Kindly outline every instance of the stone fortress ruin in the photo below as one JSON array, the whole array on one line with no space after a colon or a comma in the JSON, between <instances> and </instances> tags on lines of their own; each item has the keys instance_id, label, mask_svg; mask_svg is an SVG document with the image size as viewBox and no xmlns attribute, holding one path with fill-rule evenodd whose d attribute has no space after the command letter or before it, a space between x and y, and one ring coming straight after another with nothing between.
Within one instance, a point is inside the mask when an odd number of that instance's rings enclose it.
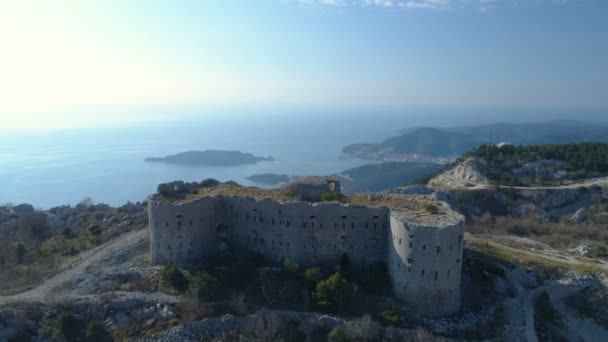
<instances>
[{"instance_id":1,"label":"stone fortress ruin","mask_svg":"<svg viewBox=\"0 0 608 342\"><path fill-rule=\"evenodd\" d=\"M340 182L322 177L306 177L295 180L283 187L269 190L251 187L242 187L232 182L222 183L212 180L195 183L176 182L159 185L158 193L150 197L148 203L152 262L160 265L174 260L181 267L193 266L217 258L249 253L259 253L269 260L280 262L289 259L303 266L337 265L346 254L353 268L363 269L377 262L386 262L395 295L425 316L438 316L456 313L460 307L460 294L464 223L463 216L451 210L447 204L435 200L428 196L411 196L395 194L373 195L355 195L345 198L348 203L334 202L320 202L325 193L340 194Z\"/></svg>"}]
</instances>

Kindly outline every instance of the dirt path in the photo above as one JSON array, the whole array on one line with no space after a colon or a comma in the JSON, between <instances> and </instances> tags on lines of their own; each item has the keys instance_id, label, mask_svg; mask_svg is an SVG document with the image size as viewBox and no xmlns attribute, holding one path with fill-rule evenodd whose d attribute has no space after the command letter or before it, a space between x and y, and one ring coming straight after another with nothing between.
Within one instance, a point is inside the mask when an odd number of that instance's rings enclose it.
<instances>
[{"instance_id":1,"label":"dirt path","mask_svg":"<svg viewBox=\"0 0 608 342\"><path fill-rule=\"evenodd\" d=\"M63 283L71 281L88 272L87 268L96 263L112 256L118 251L130 248L141 242L146 238L149 231L145 228L137 231L129 232L115 239L88 251L82 253L68 268L45 280L37 286L25 292L7 296L0 296L0 306L23 302L32 303L47 303L49 300L54 301L58 300L57 295L52 295L51 292L55 287Z\"/></svg>"},{"instance_id":2,"label":"dirt path","mask_svg":"<svg viewBox=\"0 0 608 342\"><path fill-rule=\"evenodd\" d=\"M507 186L501 185L498 187L506 189L527 190L548 190L571 189L576 189L582 187L589 187L595 185L608 185L608 177L603 177L587 180L582 182L562 185L550 186ZM483 184L472 184L472 186L464 187L473 190L480 189L492 189L496 187L495 185Z\"/></svg>"}]
</instances>

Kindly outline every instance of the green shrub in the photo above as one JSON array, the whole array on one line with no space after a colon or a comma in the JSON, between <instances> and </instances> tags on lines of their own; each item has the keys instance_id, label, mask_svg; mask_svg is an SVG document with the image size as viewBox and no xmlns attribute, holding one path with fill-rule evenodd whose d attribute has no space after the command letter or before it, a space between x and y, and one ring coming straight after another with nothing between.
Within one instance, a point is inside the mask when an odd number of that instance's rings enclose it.
<instances>
[{"instance_id":1,"label":"green shrub","mask_svg":"<svg viewBox=\"0 0 608 342\"><path fill-rule=\"evenodd\" d=\"M79 340L79 337L81 337L80 323L76 316L70 311L64 311L58 320L56 328L55 335L61 339L69 341Z\"/></svg>"},{"instance_id":2,"label":"green shrub","mask_svg":"<svg viewBox=\"0 0 608 342\"><path fill-rule=\"evenodd\" d=\"M326 192L322 194L321 199L322 202L343 202L346 200L346 196L343 194L339 192Z\"/></svg>"},{"instance_id":3,"label":"green shrub","mask_svg":"<svg viewBox=\"0 0 608 342\"><path fill-rule=\"evenodd\" d=\"M435 203L431 202L424 202L422 206L425 211L432 214L436 214L439 212L439 208L438 207Z\"/></svg>"},{"instance_id":4,"label":"green shrub","mask_svg":"<svg viewBox=\"0 0 608 342\"><path fill-rule=\"evenodd\" d=\"M238 259L225 269L223 269L219 275L222 283L229 287L239 286L243 284L242 283L251 279L256 275L256 267L254 263L250 260L246 259Z\"/></svg>"},{"instance_id":5,"label":"green shrub","mask_svg":"<svg viewBox=\"0 0 608 342\"><path fill-rule=\"evenodd\" d=\"M63 236L67 239L70 239L72 236L72 229L68 227L65 227L62 231Z\"/></svg>"},{"instance_id":6,"label":"green shrub","mask_svg":"<svg viewBox=\"0 0 608 342\"><path fill-rule=\"evenodd\" d=\"M343 328L336 326L328 333L327 338L328 342L347 342L348 340L345 332Z\"/></svg>"},{"instance_id":7,"label":"green shrub","mask_svg":"<svg viewBox=\"0 0 608 342\"><path fill-rule=\"evenodd\" d=\"M16 256L17 264L21 264L23 263L27 252L23 244L22 243L18 243L15 250Z\"/></svg>"},{"instance_id":8,"label":"green shrub","mask_svg":"<svg viewBox=\"0 0 608 342\"><path fill-rule=\"evenodd\" d=\"M90 234L94 235L98 235L102 233L102 230L99 225L95 224L94 224L90 226L89 227L88 229Z\"/></svg>"},{"instance_id":9,"label":"green shrub","mask_svg":"<svg viewBox=\"0 0 608 342\"><path fill-rule=\"evenodd\" d=\"M315 267L313 268L309 268L305 271L304 275L306 280L311 283L315 283L316 284L321 278L321 273L319 268Z\"/></svg>"},{"instance_id":10,"label":"green shrub","mask_svg":"<svg viewBox=\"0 0 608 342\"><path fill-rule=\"evenodd\" d=\"M335 311L341 311L346 307L350 298L350 284L340 273L336 273L326 279L319 281L313 294L313 299L318 306Z\"/></svg>"},{"instance_id":11,"label":"green shrub","mask_svg":"<svg viewBox=\"0 0 608 342\"><path fill-rule=\"evenodd\" d=\"M536 300L534 306L534 324L538 334L539 340L559 340L560 335L558 330L563 324L561 317L552 304L546 291L543 291Z\"/></svg>"},{"instance_id":12,"label":"green shrub","mask_svg":"<svg viewBox=\"0 0 608 342\"><path fill-rule=\"evenodd\" d=\"M71 246L69 250L69 254L70 256L74 256L78 254L80 252L73 246Z\"/></svg>"},{"instance_id":13,"label":"green shrub","mask_svg":"<svg viewBox=\"0 0 608 342\"><path fill-rule=\"evenodd\" d=\"M210 274L206 272L200 272L193 277L189 285L189 289L193 295L195 295L198 300L202 302L209 301L215 298L217 298L220 291L220 284L217 278Z\"/></svg>"},{"instance_id":14,"label":"green shrub","mask_svg":"<svg viewBox=\"0 0 608 342\"><path fill-rule=\"evenodd\" d=\"M90 342L109 342L113 341L113 339L105 328L102 322L98 320L91 320L87 325L85 329L84 338L85 336L85 341Z\"/></svg>"},{"instance_id":15,"label":"green shrub","mask_svg":"<svg viewBox=\"0 0 608 342\"><path fill-rule=\"evenodd\" d=\"M283 269L288 273L292 275L298 275L299 273L299 265L296 263L287 258L284 261L283 265Z\"/></svg>"},{"instance_id":16,"label":"green shrub","mask_svg":"<svg viewBox=\"0 0 608 342\"><path fill-rule=\"evenodd\" d=\"M164 283L169 285L180 291L183 291L188 288L188 281L183 273L177 266L174 262L170 262L162 268L160 275Z\"/></svg>"},{"instance_id":17,"label":"green shrub","mask_svg":"<svg viewBox=\"0 0 608 342\"><path fill-rule=\"evenodd\" d=\"M404 326L404 320L401 314L397 309L393 308L381 312L380 317L380 321L383 325L387 326L402 327Z\"/></svg>"}]
</instances>

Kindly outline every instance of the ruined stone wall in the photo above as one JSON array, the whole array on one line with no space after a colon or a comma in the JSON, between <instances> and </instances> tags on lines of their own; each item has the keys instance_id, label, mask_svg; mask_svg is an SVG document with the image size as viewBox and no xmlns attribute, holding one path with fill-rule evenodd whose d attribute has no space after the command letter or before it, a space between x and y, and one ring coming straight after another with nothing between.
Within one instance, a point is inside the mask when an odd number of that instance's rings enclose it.
<instances>
[{"instance_id":1,"label":"ruined stone wall","mask_svg":"<svg viewBox=\"0 0 608 342\"><path fill-rule=\"evenodd\" d=\"M263 200L226 196L215 196L182 203L165 203L153 199L149 199L150 238L152 261L158 265L173 261L184 268L221 256L256 252L271 260L281 262L288 258L304 267L321 264L336 265L345 253L355 268L362 268L379 261L386 261L396 295L427 315L437 315L456 312L460 306L460 283L463 245L463 219L437 226L420 224L408 219L405 214L382 207L353 206L336 203L279 202L269 199Z\"/></svg>"},{"instance_id":2,"label":"ruined stone wall","mask_svg":"<svg viewBox=\"0 0 608 342\"><path fill-rule=\"evenodd\" d=\"M150 200L148 204L150 231L150 246L153 263L164 264L170 261L175 261L178 265L185 267L200 263L204 258L215 256L219 252L217 244L216 228L223 215L223 208L220 198L205 198L196 201L183 203L178 205L158 202Z\"/></svg>"},{"instance_id":3,"label":"ruined stone wall","mask_svg":"<svg viewBox=\"0 0 608 342\"><path fill-rule=\"evenodd\" d=\"M428 316L436 316L458 312L460 306L460 291L464 225L464 217L457 221L437 226L427 226L409 219L397 211L390 214L391 232L388 237L387 262L396 295L405 300L416 309Z\"/></svg>"}]
</instances>

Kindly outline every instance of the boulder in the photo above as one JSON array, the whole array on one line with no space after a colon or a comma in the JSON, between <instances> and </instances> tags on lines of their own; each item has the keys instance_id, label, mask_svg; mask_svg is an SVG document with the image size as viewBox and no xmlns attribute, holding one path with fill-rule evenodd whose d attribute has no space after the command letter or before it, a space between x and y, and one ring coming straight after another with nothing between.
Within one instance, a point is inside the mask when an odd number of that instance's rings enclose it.
<instances>
[{"instance_id":1,"label":"boulder","mask_svg":"<svg viewBox=\"0 0 608 342\"><path fill-rule=\"evenodd\" d=\"M124 312L120 311L114 315L114 318L116 326L125 326L129 324L129 318Z\"/></svg>"},{"instance_id":2,"label":"boulder","mask_svg":"<svg viewBox=\"0 0 608 342\"><path fill-rule=\"evenodd\" d=\"M521 204L513 209L512 214L512 216L516 218L528 216L531 213L536 209L536 206L532 204L528 203L523 203L525 204Z\"/></svg>"},{"instance_id":3,"label":"boulder","mask_svg":"<svg viewBox=\"0 0 608 342\"><path fill-rule=\"evenodd\" d=\"M576 253L580 255L585 257L592 256L593 252L592 248L586 245L579 245L579 246L570 250L570 252Z\"/></svg>"},{"instance_id":4,"label":"boulder","mask_svg":"<svg viewBox=\"0 0 608 342\"><path fill-rule=\"evenodd\" d=\"M571 221L576 224L580 224L586 221L588 218L586 211L584 208L580 208L582 209L578 209L573 215L572 214Z\"/></svg>"}]
</instances>

